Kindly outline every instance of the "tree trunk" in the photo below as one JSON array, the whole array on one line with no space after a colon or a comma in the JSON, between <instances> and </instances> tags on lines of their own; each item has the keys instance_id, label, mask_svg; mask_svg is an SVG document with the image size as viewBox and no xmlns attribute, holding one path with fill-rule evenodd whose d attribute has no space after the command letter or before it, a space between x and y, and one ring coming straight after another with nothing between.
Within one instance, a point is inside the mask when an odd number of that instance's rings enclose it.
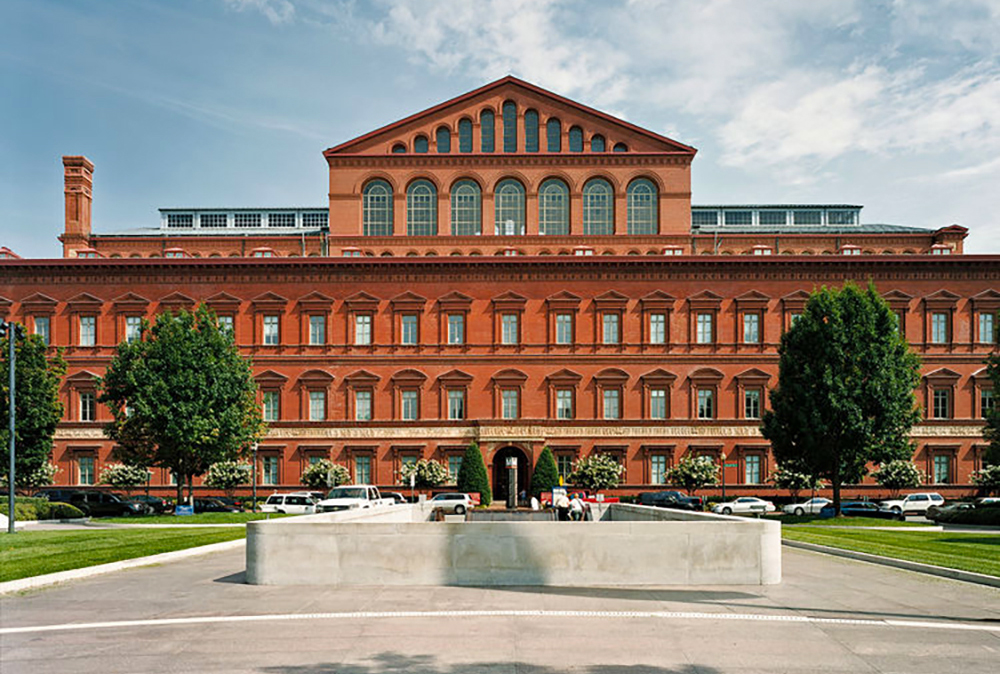
<instances>
[{"instance_id":1,"label":"tree trunk","mask_svg":"<svg viewBox=\"0 0 1000 674\"><path fill-rule=\"evenodd\" d=\"M182 505L184 501L183 498L183 491L185 480L185 476L179 475L175 475L176 479L176 501L177 505Z\"/></svg>"},{"instance_id":2,"label":"tree trunk","mask_svg":"<svg viewBox=\"0 0 1000 674\"><path fill-rule=\"evenodd\" d=\"M841 514L841 480L840 467L838 464L834 469L831 481L833 492L833 500L834 516L838 518Z\"/></svg>"},{"instance_id":3,"label":"tree trunk","mask_svg":"<svg viewBox=\"0 0 1000 674\"><path fill-rule=\"evenodd\" d=\"M188 483L188 505L193 506L193 475L187 475Z\"/></svg>"}]
</instances>

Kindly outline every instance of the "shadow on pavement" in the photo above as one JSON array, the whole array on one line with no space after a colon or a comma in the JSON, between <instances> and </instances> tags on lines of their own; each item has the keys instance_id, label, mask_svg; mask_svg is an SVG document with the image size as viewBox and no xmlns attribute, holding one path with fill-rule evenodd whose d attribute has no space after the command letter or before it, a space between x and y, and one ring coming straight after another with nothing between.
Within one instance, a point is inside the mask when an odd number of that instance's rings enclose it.
<instances>
[{"instance_id":1,"label":"shadow on pavement","mask_svg":"<svg viewBox=\"0 0 1000 674\"><path fill-rule=\"evenodd\" d=\"M246 584L246 571L241 571L236 573L213 579L213 582L219 583Z\"/></svg>"},{"instance_id":2,"label":"shadow on pavement","mask_svg":"<svg viewBox=\"0 0 1000 674\"><path fill-rule=\"evenodd\" d=\"M477 589L507 592L610 599L683 602L688 603L712 603L748 599L759 599L762 595L749 593L732 591L650 589L614 587L526 586L484 586Z\"/></svg>"}]
</instances>

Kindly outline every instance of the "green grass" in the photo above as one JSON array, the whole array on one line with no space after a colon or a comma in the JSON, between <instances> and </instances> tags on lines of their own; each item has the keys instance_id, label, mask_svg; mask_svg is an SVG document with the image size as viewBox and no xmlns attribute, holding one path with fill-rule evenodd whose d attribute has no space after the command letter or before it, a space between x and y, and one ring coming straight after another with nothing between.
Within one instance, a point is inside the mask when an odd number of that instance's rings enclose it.
<instances>
[{"instance_id":1,"label":"green grass","mask_svg":"<svg viewBox=\"0 0 1000 674\"><path fill-rule=\"evenodd\" d=\"M783 528L783 538L822 545L984 574L1000 577L1000 535L969 533L933 532L825 530L800 528Z\"/></svg>"},{"instance_id":2,"label":"green grass","mask_svg":"<svg viewBox=\"0 0 1000 674\"><path fill-rule=\"evenodd\" d=\"M253 513L249 512L237 513L210 513L199 513L188 516L160 515L153 515L137 517L120 517L100 518L93 521L98 522L132 524L169 524L174 525L197 524L228 524L267 519L268 513ZM290 516L285 514L269 513L271 519Z\"/></svg>"},{"instance_id":3,"label":"green grass","mask_svg":"<svg viewBox=\"0 0 1000 674\"><path fill-rule=\"evenodd\" d=\"M0 534L0 582L140 557L242 538L246 535L243 528L199 529L133 529L46 531L21 531L13 535Z\"/></svg>"},{"instance_id":4,"label":"green grass","mask_svg":"<svg viewBox=\"0 0 1000 674\"><path fill-rule=\"evenodd\" d=\"M921 523L896 520L864 517L854 517L822 518L818 515L805 515L801 516L783 515L784 516L773 518L785 525L800 525L834 527L908 527L933 526L933 523Z\"/></svg>"}]
</instances>

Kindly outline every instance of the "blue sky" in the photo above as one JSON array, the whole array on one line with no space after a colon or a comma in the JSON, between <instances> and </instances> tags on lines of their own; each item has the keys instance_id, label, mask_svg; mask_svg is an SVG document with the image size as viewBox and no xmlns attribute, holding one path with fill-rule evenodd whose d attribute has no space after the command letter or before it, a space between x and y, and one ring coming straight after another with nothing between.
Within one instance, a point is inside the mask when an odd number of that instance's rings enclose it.
<instances>
[{"instance_id":1,"label":"blue sky","mask_svg":"<svg viewBox=\"0 0 1000 674\"><path fill-rule=\"evenodd\" d=\"M0 13L0 243L27 257L59 257L57 237L63 226L61 155L84 154L95 162L94 230L107 231L157 224L159 207L326 206L327 176L322 150L510 73L698 148L693 175L694 203L864 203L863 220L932 227L958 223L971 228L967 252L1000 251L1000 0L679 0L483 0L161 0L3 0Z\"/></svg>"}]
</instances>

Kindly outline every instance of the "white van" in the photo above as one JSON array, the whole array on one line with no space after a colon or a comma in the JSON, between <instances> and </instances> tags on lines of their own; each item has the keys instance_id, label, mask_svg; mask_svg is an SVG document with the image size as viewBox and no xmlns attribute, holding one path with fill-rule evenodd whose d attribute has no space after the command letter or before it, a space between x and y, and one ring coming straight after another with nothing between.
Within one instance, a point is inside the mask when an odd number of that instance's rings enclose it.
<instances>
[{"instance_id":1,"label":"white van","mask_svg":"<svg viewBox=\"0 0 1000 674\"><path fill-rule=\"evenodd\" d=\"M303 494L271 494L261 508L262 512L284 513L291 514L312 514L316 512L316 504L311 496Z\"/></svg>"}]
</instances>

